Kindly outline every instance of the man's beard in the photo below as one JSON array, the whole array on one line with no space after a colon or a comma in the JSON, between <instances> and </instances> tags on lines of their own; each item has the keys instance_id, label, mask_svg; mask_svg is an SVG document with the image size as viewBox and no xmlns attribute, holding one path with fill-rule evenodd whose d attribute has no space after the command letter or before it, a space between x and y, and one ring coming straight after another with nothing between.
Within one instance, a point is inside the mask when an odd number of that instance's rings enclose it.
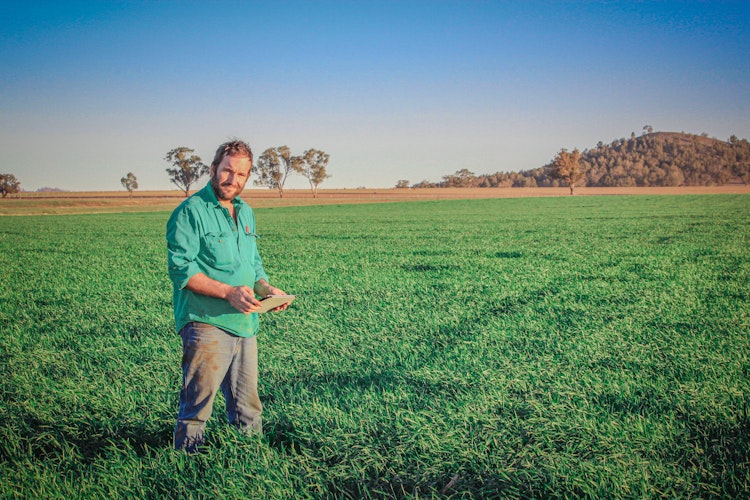
<instances>
[{"instance_id":1,"label":"man's beard","mask_svg":"<svg viewBox=\"0 0 750 500\"><path fill-rule=\"evenodd\" d=\"M238 187L235 187L235 184L228 183L221 186L218 181L218 177L215 175L210 178L210 183L215 194L218 199L224 201L228 201L233 199L241 193L244 188L244 184ZM226 187L231 189L230 195L225 194Z\"/></svg>"}]
</instances>

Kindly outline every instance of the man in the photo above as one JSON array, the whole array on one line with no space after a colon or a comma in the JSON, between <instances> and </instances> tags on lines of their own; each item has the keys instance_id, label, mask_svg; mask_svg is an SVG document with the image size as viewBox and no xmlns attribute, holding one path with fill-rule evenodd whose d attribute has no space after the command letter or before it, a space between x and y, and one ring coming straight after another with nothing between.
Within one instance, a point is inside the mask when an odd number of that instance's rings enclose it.
<instances>
[{"instance_id":1,"label":"man","mask_svg":"<svg viewBox=\"0 0 750 500\"><path fill-rule=\"evenodd\" d=\"M221 145L217 150L210 168L210 183L175 208L167 224L167 239L169 275L173 283L175 324L183 343L182 367L183 375L178 418L174 434L174 448L193 452L205 443L204 433L207 419L211 416L214 399L220 388L224 394L229 422L248 434L262 431L262 406L257 393L257 350L256 335L259 325L258 310L262 303L256 298L285 292L268 284L256 243L256 228L253 210L238 197L250 176L253 157L250 147L242 141L234 140ZM284 310L289 304L284 304L273 311Z\"/></svg>"}]
</instances>

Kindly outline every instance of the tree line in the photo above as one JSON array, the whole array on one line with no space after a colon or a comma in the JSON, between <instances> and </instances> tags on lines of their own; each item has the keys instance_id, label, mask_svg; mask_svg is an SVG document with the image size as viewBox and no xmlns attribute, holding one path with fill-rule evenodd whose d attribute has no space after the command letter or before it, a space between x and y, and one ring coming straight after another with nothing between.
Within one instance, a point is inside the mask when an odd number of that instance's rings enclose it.
<instances>
[{"instance_id":1,"label":"tree line","mask_svg":"<svg viewBox=\"0 0 750 500\"><path fill-rule=\"evenodd\" d=\"M318 195L318 186L326 179L331 177L326 170L330 156L325 152L315 149L309 149L300 155L292 155L289 146L267 148L253 164L252 172L257 174L253 184L278 190L280 197L283 197L285 182L290 174L299 174L307 179L314 197ZM191 187L202 177L209 174L209 166L204 164L200 156L194 154L194 149L182 146L170 150L163 159L172 166L166 169L171 182L188 196ZM21 184L14 174L0 174L0 194L4 198L9 194L21 193ZM121 178L121 185L132 195L138 187L137 177L131 171Z\"/></svg>"},{"instance_id":2,"label":"tree line","mask_svg":"<svg viewBox=\"0 0 750 500\"><path fill-rule=\"evenodd\" d=\"M279 191L279 197L283 197L285 184L290 174L299 174L307 179L314 197L317 197L318 187L325 179L330 177L326 170L330 156L325 152L315 149L309 149L300 155L292 155L290 148L286 146L267 148L253 164L251 172L255 174L254 185L263 186ZM199 178L209 173L209 166L203 163L200 157L193 154L195 150L185 147L179 147L171 150L166 154L165 159L172 167L166 169L171 181L188 196L190 188ZM126 178L122 178L122 183L127 189Z\"/></svg>"},{"instance_id":3,"label":"tree line","mask_svg":"<svg viewBox=\"0 0 750 500\"><path fill-rule=\"evenodd\" d=\"M318 185L331 176L326 171L329 155L317 149L306 150L302 155L293 156L288 146L280 146L266 149L253 164L251 172L257 174L253 184L257 186L265 186L278 191L283 198L285 184L289 175L294 173L302 175L308 180L314 197L317 197ZM167 152L164 159L170 166L166 170L171 182L188 196L191 188L201 177L209 174L210 167L204 163L200 156L193 154L194 150L183 145ZM132 194L134 190L138 188L137 177L130 171L121 181L122 185Z\"/></svg>"},{"instance_id":4,"label":"tree line","mask_svg":"<svg viewBox=\"0 0 750 500\"><path fill-rule=\"evenodd\" d=\"M699 135L668 132L653 132L653 127L646 125L641 137L631 133L630 139L620 138L606 145L600 141L594 148L569 152L564 148L545 166L528 170L477 175L465 168L444 176L440 182L425 181L410 185L408 180L398 180L396 188L459 187L547 187L570 186L572 195L575 186L582 185L597 187L668 186L706 186L723 185L731 182L750 184L750 142L733 135L726 141L708 137L706 133ZM307 179L314 197L317 197L318 186L330 176L326 170L330 155L317 149L309 149L300 155L292 155L289 146L267 148L254 163L252 171L255 175L254 185L275 188L283 198L285 183L290 174L301 175ZM171 167L166 169L171 181L188 196L190 188L203 176L208 174L209 168L192 149L182 146L170 150L164 158ZM20 181L12 174L0 174L0 194L4 197L21 191ZM130 171L120 182L132 195L138 184L136 176Z\"/></svg>"},{"instance_id":5,"label":"tree line","mask_svg":"<svg viewBox=\"0 0 750 500\"><path fill-rule=\"evenodd\" d=\"M608 144L600 142L593 148L581 152L561 150L550 163L538 168L516 172L499 172L492 174L476 175L467 169L458 170L454 174L444 176L442 181L434 183L425 181L409 186L408 181L400 180L395 187L550 187L580 185L604 187L657 186L707 186L722 185L733 182L750 183L750 142L732 135L727 142L710 137L706 134L698 135L682 133L653 132L651 126L645 126L641 137L632 133L630 139L621 138Z\"/></svg>"}]
</instances>

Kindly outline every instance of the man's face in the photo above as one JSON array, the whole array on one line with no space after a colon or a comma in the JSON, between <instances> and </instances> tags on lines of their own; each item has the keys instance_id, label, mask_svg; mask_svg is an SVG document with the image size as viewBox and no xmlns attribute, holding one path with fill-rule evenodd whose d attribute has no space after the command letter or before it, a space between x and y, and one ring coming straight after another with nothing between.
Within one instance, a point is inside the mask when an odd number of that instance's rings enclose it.
<instances>
[{"instance_id":1,"label":"man's face","mask_svg":"<svg viewBox=\"0 0 750 500\"><path fill-rule=\"evenodd\" d=\"M221 201L225 201L232 200L242 192L246 183L249 178L252 165L250 158L243 156L226 156L216 168L212 168L210 173L211 177L210 183L217 197Z\"/></svg>"}]
</instances>

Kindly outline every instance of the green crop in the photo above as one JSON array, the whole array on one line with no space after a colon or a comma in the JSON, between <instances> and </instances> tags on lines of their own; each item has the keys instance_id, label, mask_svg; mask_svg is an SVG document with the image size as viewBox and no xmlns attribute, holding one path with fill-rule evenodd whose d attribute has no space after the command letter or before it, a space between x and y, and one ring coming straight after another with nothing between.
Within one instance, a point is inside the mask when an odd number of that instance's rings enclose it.
<instances>
[{"instance_id":1,"label":"green crop","mask_svg":"<svg viewBox=\"0 0 750 500\"><path fill-rule=\"evenodd\" d=\"M0 218L0 498L141 498L594 497L599 498L750 497L750 195L689 195L508 199L257 209L261 253L272 284L299 296L287 312L263 315L259 337L261 398L264 404L264 436L243 437L227 426L220 399L208 428L210 445L206 453L192 457L170 449L179 389L181 346L173 324L164 235L168 213Z\"/></svg>"}]
</instances>

